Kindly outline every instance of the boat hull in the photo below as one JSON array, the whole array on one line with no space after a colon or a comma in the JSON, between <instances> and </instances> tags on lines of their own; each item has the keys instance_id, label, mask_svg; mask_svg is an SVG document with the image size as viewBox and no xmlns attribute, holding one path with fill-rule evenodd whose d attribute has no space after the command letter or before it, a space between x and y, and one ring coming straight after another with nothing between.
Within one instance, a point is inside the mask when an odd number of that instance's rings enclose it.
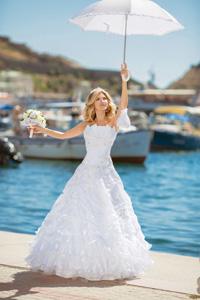
<instances>
[{"instance_id":1,"label":"boat hull","mask_svg":"<svg viewBox=\"0 0 200 300\"><path fill-rule=\"evenodd\" d=\"M186 135L176 132L163 131L155 130L154 132L154 136L151 143L151 150L195 150L200 149L200 137L195 136L191 135Z\"/></svg>"},{"instance_id":2,"label":"boat hull","mask_svg":"<svg viewBox=\"0 0 200 300\"><path fill-rule=\"evenodd\" d=\"M86 154L85 142L82 134L81 135L70 139L62 140L51 138L38 138L18 137L14 136L8 138L15 144L25 157L30 158L50 159L69 160L82 160ZM117 137L112 147L111 152L111 156L114 162L132 163L139 164L143 164L149 152L151 139L151 130L139 130L137 131L132 131L118 132Z\"/></svg>"}]
</instances>

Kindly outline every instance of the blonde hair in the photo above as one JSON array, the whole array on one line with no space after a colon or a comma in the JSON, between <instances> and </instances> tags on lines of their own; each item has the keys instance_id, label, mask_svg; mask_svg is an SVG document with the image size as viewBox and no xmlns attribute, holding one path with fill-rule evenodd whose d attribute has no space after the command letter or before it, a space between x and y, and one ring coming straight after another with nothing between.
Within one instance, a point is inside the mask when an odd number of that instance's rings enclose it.
<instances>
[{"instance_id":1,"label":"blonde hair","mask_svg":"<svg viewBox=\"0 0 200 300\"><path fill-rule=\"evenodd\" d=\"M96 115L94 103L99 94L102 93L104 94L108 101L108 106L106 110L106 117L108 120L108 121L112 119L115 114L116 106L113 101L111 97L106 91L99 87L91 91L86 100L85 109L84 107L83 116L85 121L91 122L95 120Z\"/></svg>"}]
</instances>

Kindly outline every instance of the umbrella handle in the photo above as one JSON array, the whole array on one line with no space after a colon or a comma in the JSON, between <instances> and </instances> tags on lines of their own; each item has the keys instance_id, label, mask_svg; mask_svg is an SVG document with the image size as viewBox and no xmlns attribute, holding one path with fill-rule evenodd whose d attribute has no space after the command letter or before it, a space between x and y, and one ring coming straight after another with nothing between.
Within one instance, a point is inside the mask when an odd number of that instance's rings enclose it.
<instances>
[{"instance_id":1,"label":"umbrella handle","mask_svg":"<svg viewBox=\"0 0 200 300\"><path fill-rule=\"evenodd\" d=\"M129 71L131 70L127 70L128 73L126 79L124 75L122 75L122 80L126 82L130 79L131 72Z\"/></svg>"}]
</instances>

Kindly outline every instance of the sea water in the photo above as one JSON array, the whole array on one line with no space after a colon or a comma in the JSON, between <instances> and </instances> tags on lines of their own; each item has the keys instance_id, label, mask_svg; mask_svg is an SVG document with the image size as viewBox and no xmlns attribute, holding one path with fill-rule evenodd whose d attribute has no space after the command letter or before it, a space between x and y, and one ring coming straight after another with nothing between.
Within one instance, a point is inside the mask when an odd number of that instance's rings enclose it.
<instances>
[{"instance_id":1,"label":"sea water","mask_svg":"<svg viewBox=\"0 0 200 300\"><path fill-rule=\"evenodd\" d=\"M199 257L200 245L200 152L150 152L143 166L129 164L115 163L114 165L123 182L125 188L131 199L133 208L137 216L143 232L147 241L152 244L151 250L161 252ZM0 205L1 209L0 216L0 230L20 233L35 234L35 232L40 226L45 217L62 191L67 181L70 179L80 162L48 160L25 159L20 165L8 167L0 167Z\"/></svg>"}]
</instances>

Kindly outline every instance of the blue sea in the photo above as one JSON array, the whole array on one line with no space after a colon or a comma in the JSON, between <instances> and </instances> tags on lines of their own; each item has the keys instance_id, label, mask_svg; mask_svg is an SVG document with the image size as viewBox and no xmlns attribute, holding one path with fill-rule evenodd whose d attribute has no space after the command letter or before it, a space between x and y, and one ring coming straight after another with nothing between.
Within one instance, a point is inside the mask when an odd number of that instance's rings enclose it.
<instances>
[{"instance_id":1,"label":"blue sea","mask_svg":"<svg viewBox=\"0 0 200 300\"><path fill-rule=\"evenodd\" d=\"M131 198L133 208L137 216L143 232L147 241L152 244L151 250L154 251L199 257L200 249L200 152L194 152L151 152L144 164L140 166L129 164L119 164L115 163L114 165L124 184L125 189ZM0 167L0 203L1 207L0 230L21 233L34 234L41 224L47 214L62 191L67 181L70 179L80 162L48 160L25 159L25 161L19 165L10 167Z\"/></svg>"}]
</instances>

